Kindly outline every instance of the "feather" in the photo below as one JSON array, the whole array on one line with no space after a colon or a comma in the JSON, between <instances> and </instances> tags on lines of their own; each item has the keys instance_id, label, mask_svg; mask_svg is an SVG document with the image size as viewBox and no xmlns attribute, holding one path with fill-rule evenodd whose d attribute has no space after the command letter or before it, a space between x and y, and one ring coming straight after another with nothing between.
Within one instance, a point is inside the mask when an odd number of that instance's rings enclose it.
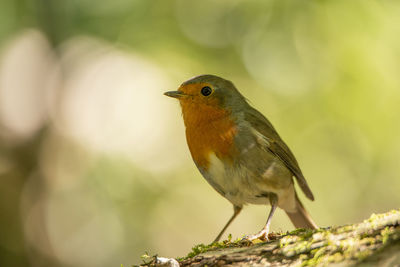
<instances>
[{"instance_id":1,"label":"feather","mask_svg":"<svg viewBox=\"0 0 400 267\"><path fill-rule=\"evenodd\" d=\"M263 142L268 150L279 158L285 165L293 174L296 178L297 182L304 193L310 200L314 200L313 194L311 191L293 154L288 147L280 137L270 122L259 112L255 109L250 106L245 113L245 120L249 122L254 129L261 134L265 138L266 142Z\"/></svg>"}]
</instances>

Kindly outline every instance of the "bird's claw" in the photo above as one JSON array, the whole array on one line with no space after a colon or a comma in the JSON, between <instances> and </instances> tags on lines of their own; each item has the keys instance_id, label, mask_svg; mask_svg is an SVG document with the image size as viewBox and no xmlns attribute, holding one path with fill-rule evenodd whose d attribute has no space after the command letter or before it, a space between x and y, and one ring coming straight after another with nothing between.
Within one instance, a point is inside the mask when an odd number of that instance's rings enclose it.
<instances>
[{"instance_id":1,"label":"bird's claw","mask_svg":"<svg viewBox=\"0 0 400 267\"><path fill-rule=\"evenodd\" d=\"M273 233L268 232L270 231L263 230L256 234L244 236L240 242L244 244L250 244L259 243L256 241L266 242L270 241L275 240L279 237L279 234Z\"/></svg>"},{"instance_id":2,"label":"bird's claw","mask_svg":"<svg viewBox=\"0 0 400 267\"><path fill-rule=\"evenodd\" d=\"M254 241L258 239L259 240L265 242L265 241L269 241L268 234L268 232L264 230L263 230L259 232L259 233L251 235L247 235L240 241L245 242L249 242L253 243Z\"/></svg>"}]
</instances>

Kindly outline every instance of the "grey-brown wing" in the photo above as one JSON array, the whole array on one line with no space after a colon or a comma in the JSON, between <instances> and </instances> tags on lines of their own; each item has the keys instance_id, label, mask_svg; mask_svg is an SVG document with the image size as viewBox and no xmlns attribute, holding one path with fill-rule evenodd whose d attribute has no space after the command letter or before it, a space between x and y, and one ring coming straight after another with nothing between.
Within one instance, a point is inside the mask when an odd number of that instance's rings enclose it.
<instances>
[{"instance_id":1,"label":"grey-brown wing","mask_svg":"<svg viewBox=\"0 0 400 267\"><path fill-rule=\"evenodd\" d=\"M261 113L251 107L245 115L246 121L250 122L251 126L257 131L265 137L267 141L267 149L277 156L293 174L296 178L297 182L304 193L310 200L314 200L314 196L309 187L293 154L288 147L283 141L278 134L272 125Z\"/></svg>"}]
</instances>

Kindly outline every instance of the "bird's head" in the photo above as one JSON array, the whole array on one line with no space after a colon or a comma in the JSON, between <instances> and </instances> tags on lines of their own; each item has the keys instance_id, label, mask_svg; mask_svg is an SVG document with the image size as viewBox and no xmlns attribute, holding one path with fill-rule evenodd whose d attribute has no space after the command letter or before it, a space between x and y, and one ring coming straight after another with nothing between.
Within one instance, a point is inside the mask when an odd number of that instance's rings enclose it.
<instances>
[{"instance_id":1,"label":"bird's head","mask_svg":"<svg viewBox=\"0 0 400 267\"><path fill-rule=\"evenodd\" d=\"M233 83L220 77L213 75L200 75L186 81L179 87L177 91L170 91L165 93L166 96L177 98L180 102L182 108L182 112L185 119L192 117L207 119L207 118L211 119L233 113L240 110L247 105L246 99L243 97L233 84Z\"/></svg>"}]
</instances>

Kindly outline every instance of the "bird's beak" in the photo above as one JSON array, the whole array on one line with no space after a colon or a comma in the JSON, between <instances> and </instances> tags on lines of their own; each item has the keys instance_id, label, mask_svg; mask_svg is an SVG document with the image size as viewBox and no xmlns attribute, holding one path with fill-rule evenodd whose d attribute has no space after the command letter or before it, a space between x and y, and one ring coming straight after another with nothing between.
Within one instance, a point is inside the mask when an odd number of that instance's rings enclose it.
<instances>
[{"instance_id":1,"label":"bird's beak","mask_svg":"<svg viewBox=\"0 0 400 267\"><path fill-rule=\"evenodd\" d=\"M167 91L169 92L165 92L164 95L175 98L179 98L178 99L187 95L179 91Z\"/></svg>"}]
</instances>

